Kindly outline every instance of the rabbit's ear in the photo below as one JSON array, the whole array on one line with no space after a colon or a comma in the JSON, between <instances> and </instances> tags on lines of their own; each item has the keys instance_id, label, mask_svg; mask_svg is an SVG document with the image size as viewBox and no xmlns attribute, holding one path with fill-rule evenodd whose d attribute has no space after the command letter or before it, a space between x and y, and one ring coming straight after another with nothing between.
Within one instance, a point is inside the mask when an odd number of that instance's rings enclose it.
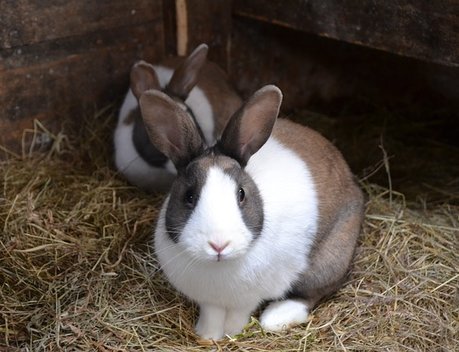
<instances>
[{"instance_id":1,"label":"rabbit's ear","mask_svg":"<svg viewBox=\"0 0 459 352\"><path fill-rule=\"evenodd\" d=\"M207 59L208 47L206 44L200 44L186 59L174 72L165 90L166 92L183 100L186 100L190 92L198 82L199 74Z\"/></svg>"},{"instance_id":2,"label":"rabbit's ear","mask_svg":"<svg viewBox=\"0 0 459 352\"><path fill-rule=\"evenodd\" d=\"M273 85L268 85L255 92L231 118L224 131L218 146L223 153L237 160L243 168L246 165L251 156L259 150L266 142L270 136L279 112L280 107L282 100L282 93L279 88Z\"/></svg>"},{"instance_id":3,"label":"rabbit's ear","mask_svg":"<svg viewBox=\"0 0 459 352\"><path fill-rule=\"evenodd\" d=\"M139 61L132 67L130 75L130 87L134 95L138 99L140 99L141 94L150 89L160 89L160 86L158 78L153 66L144 61Z\"/></svg>"},{"instance_id":4,"label":"rabbit's ear","mask_svg":"<svg viewBox=\"0 0 459 352\"><path fill-rule=\"evenodd\" d=\"M140 106L143 119L149 138L153 145L173 162L177 169L185 167L193 159L200 155L205 147L197 127L193 119L175 102L167 95L157 90L150 90L141 95L140 100Z\"/></svg>"}]
</instances>

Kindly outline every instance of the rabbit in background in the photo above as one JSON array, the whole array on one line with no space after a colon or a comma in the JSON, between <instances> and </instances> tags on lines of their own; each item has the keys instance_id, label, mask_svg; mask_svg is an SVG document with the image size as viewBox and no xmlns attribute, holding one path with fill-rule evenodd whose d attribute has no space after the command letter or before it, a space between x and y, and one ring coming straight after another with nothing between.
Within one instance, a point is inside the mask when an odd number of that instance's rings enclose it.
<instances>
[{"instance_id":1,"label":"rabbit in background","mask_svg":"<svg viewBox=\"0 0 459 352\"><path fill-rule=\"evenodd\" d=\"M198 130L206 144L213 145L231 116L241 104L241 99L229 84L225 72L214 63L207 60L208 48L206 44L201 44L187 57L171 57L156 65L152 65L143 61L138 62L132 67L130 77L130 88L120 109L117 126L114 133L115 165L119 172L131 183L151 192L168 190L176 174L176 169L167 156L157 149L149 140L140 111L138 101L142 93L150 89L160 90L172 98L178 108L183 109L186 113L197 125Z\"/></svg>"}]
</instances>

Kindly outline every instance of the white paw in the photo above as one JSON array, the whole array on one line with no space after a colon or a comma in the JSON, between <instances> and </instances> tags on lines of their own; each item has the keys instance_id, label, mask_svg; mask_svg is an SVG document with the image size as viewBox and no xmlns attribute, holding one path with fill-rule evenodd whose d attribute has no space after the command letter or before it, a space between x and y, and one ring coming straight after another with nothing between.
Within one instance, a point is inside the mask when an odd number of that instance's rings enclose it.
<instances>
[{"instance_id":1,"label":"white paw","mask_svg":"<svg viewBox=\"0 0 459 352\"><path fill-rule=\"evenodd\" d=\"M250 314L251 310L228 310L227 313L224 327L224 331L226 335L232 336L241 333L243 328L249 322Z\"/></svg>"},{"instance_id":2,"label":"white paw","mask_svg":"<svg viewBox=\"0 0 459 352\"><path fill-rule=\"evenodd\" d=\"M285 330L293 326L301 324L306 322L308 317L308 307L305 301L297 299L290 299L286 300L273 302L269 304L260 317L260 323L265 330L274 331L278 331Z\"/></svg>"},{"instance_id":3,"label":"white paw","mask_svg":"<svg viewBox=\"0 0 459 352\"><path fill-rule=\"evenodd\" d=\"M196 333L202 338L204 339L213 340L219 340L223 338L224 337L224 333L223 329L216 326L201 324L199 320L195 328Z\"/></svg>"},{"instance_id":4,"label":"white paw","mask_svg":"<svg viewBox=\"0 0 459 352\"><path fill-rule=\"evenodd\" d=\"M207 339L218 340L224 337L224 329L225 317L226 313L224 308L209 305L202 304L200 307L200 313L198 321L195 328L196 333L203 339Z\"/></svg>"}]
</instances>

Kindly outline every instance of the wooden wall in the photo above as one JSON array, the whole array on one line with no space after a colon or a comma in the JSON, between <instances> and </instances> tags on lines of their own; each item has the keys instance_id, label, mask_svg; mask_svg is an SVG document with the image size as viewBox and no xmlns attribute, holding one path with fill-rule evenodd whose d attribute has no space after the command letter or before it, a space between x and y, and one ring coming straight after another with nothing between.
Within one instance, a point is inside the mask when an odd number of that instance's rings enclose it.
<instances>
[{"instance_id":1,"label":"wooden wall","mask_svg":"<svg viewBox=\"0 0 459 352\"><path fill-rule=\"evenodd\" d=\"M234 84L243 95L247 96L263 85L272 83L278 85L284 93L283 110L287 113L293 109L302 108L317 109L326 113L334 113L347 109L364 111L384 106L399 106L409 103L433 107L435 105L440 109L448 108L455 109L459 108L459 68L432 63L334 40L280 26L274 26L266 22L235 15L232 24L231 74Z\"/></svg>"},{"instance_id":2,"label":"wooden wall","mask_svg":"<svg viewBox=\"0 0 459 352\"><path fill-rule=\"evenodd\" d=\"M459 106L459 32L457 28L459 21L459 2L455 0L437 2L408 0L386 1L367 0L359 1L312 0L308 1L300 0L270 1L266 0L233 0L231 75L237 78L236 86L245 96L264 84L275 83L284 91L284 110L321 105L338 109L351 104L363 109L372 105L396 104L412 100L414 104L431 104Z\"/></svg>"},{"instance_id":3,"label":"wooden wall","mask_svg":"<svg viewBox=\"0 0 459 352\"><path fill-rule=\"evenodd\" d=\"M128 74L131 64L141 58L155 63L166 55L186 54L202 41L210 45L209 57L228 71L235 86L246 96L266 83L278 84L285 93L284 110L351 99L372 104L400 99L412 94L418 97L420 102L429 102L439 95L457 103L459 87L459 34L457 27L459 4L457 0L448 0L443 2L406 0L385 2L365 0L356 5L354 1L288 0L282 1L260 0L102 0L98 1L80 0L2 0L0 5L0 144L19 151L24 129L32 127L35 118L53 130L59 130L64 120L78 122L85 108L101 108L112 102L118 103L128 85Z\"/></svg>"},{"instance_id":4,"label":"wooden wall","mask_svg":"<svg viewBox=\"0 0 459 352\"><path fill-rule=\"evenodd\" d=\"M160 59L164 54L163 9L161 0L114 0L92 1L86 0L48 1L14 0L0 2L0 131L0 144L15 150L19 149L23 129L32 127L34 119L38 119L52 129L59 129L64 118L70 118L77 123L86 106L103 108L126 90L129 69L132 63L139 58L155 61Z\"/></svg>"},{"instance_id":5,"label":"wooden wall","mask_svg":"<svg viewBox=\"0 0 459 352\"><path fill-rule=\"evenodd\" d=\"M210 45L209 57L228 71L235 87L246 97L264 84L275 83L284 91L284 110L314 106L338 109L350 104L364 109L363 105L394 104L414 98L420 103L451 104L457 106L459 85L459 33L456 28L459 20L459 4L457 0L438 2L403 0L382 2L374 0L355 1L315 0L308 1L300 0L273 1L269 0L222 0L218 1L196 0L176 0L169 11L172 15L166 33L178 40L169 51L184 54L203 41Z\"/></svg>"},{"instance_id":6,"label":"wooden wall","mask_svg":"<svg viewBox=\"0 0 459 352\"><path fill-rule=\"evenodd\" d=\"M287 0L281 1L259 0L234 0L233 11L237 15L315 34L320 36L360 45L426 61L452 66L459 67L459 33L458 29L459 13L459 2L455 0L434 1L426 0L363 0L359 1L349 0Z\"/></svg>"}]
</instances>

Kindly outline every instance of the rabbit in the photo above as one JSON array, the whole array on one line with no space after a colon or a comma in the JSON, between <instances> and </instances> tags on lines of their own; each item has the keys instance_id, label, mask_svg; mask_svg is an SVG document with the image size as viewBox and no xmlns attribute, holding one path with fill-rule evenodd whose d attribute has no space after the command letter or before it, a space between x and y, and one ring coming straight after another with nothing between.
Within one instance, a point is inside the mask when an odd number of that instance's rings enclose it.
<instances>
[{"instance_id":1,"label":"rabbit","mask_svg":"<svg viewBox=\"0 0 459 352\"><path fill-rule=\"evenodd\" d=\"M251 315L263 301L270 301L259 318L264 330L279 331L307 321L309 312L324 298L335 292L346 279L353 256L363 217L363 195L342 155L330 142L313 130L285 119L277 119L283 95L277 86L268 85L255 92L230 119L217 143L210 147L205 144L195 123L165 94L156 90L148 90L140 96L140 106L149 137L154 146L170 159L177 169L177 176L161 209L154 232L154 249L162 271L173 286L199 306L199 316L195 329L201 338L216 340L239 333L248 322Z\"/></svg>"},{"instance_id":2,"label":"rabbit","mask_svg":"<svg viewBox=\"0 0 459 352\"><path fill-rule=\"evenodd\" d=\"M141 94L148 89L155 89L162 90L176 101L178 105L188 113L190 117L196 120L207 144L212 146L231 116L241 104L241 99L231 87L225 73L214 63L206 60L209 47L205 44L200 44L187 58L179 57L173 57L167 59L159 65L152 65L143 61L139 61L132 67L130 77L130 88L120 109L117 126L114 133L115 165L118 171L132 184L151 192L168 190L176 173L175 167L166 156L154 147L150 142L143 123L138 103Z\"/></svg>"}]
</instances>

